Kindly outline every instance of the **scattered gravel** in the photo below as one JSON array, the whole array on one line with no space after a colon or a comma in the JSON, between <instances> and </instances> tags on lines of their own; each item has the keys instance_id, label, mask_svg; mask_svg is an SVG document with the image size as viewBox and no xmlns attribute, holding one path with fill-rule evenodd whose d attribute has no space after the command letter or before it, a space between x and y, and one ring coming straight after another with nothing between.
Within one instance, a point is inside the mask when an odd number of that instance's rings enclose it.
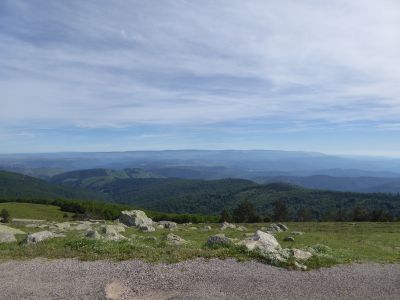
<instances>
[{"instance_id":1,"label":"scattered gravel","mask_svg":"<svg viewBox=\"0 0 400 300\"><path fill-rule=\"evenodd\" d=\"M201 259L174 264L149 264L136 260L117 262L104 261L86 262L71 259L63 260L36 259L28 261L8 261L0 264L0 290L2 299L400 299L400 264L354 264L304 272L298 271L290 271L254 262L239 263L233 260L207 260Z\"/></svg>"}]
</instances>

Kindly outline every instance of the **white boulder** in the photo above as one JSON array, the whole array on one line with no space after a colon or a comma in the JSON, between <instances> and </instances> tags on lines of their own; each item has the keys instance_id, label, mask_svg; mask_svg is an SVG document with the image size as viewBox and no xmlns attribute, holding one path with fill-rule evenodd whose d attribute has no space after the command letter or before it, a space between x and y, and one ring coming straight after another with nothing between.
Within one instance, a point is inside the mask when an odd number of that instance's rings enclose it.
<instances>
[{"instance_id":1,"label":"white boulder","mask_svg":"<svg viewBox=\"0 0 400 300\"><path fill-rule=\"evenodd\" d=\"M154 224L153 223L152 219L147 217L147 216L144 211L138 210L133 210L131 211L122 211L119 217L119 221L124 224L130 227L138 227L143 225L147 226L151 226Z\"/></svg>"},{"instance_id":2,"label":"white boulder","mask_svg":"<svg viewBox=\"0 0 400 300\"><path fill-rule=\"evenodd\" d=\"M258 249L265 253L276 252L276 251L281 249L280 245L274 236L268 233L258 230L252 238L244 240L238 244L244 245L249 250L253 250Z\"/></svg>"}]
</instances>

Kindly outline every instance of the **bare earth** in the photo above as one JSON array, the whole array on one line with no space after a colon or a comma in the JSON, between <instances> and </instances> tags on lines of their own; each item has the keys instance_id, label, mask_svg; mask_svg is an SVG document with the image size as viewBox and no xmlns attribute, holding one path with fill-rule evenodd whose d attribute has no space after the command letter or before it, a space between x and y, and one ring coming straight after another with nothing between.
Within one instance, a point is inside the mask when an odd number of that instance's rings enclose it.
<instances>
[{"instance_id":1,"label":"bare earth","mask_svg":"<svg viewBox=\"0 0 400 300\"><path fill-rule=\"evenodd\" d=\"M169 265L161 264L148 264L137 260L113 263L108 261L82 262L75 260L54 260L37 259L29 261L13 261L0 263L0 283L1 299L400 299L400 264L359 264L339 266L331 268L305 272L297 271L290 271L254 262L239 263L233 260L214 260L206 261L202 259Z\"/></svg>"}]
</instances>

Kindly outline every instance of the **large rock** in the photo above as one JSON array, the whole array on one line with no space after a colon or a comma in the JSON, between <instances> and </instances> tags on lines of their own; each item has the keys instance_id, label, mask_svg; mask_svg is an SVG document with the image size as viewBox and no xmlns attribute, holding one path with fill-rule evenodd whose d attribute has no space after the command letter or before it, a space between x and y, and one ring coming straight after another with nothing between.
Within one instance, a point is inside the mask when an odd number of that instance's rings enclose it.
<instances>
[{"instance_id":1,"label":"large rock","mask_svg":"<svg viewBox=\"0 0 400 300\"><path fill-rule=\"evenodd\" d=\"M28 244L34 244L46 240L57 237L64 237L64 235L56 234L52 232L48 231L41 231L39 232L33 233L28 235L25 242Z\"/></svg>"},{"instance_id":2,"label":"large rock","mask_svg":"<svg viewBox=\"0 0 400 300\"><path fill-rule=\"evenodd\" d=\"M218 235L210 236L207 241L207 246L228 246L232 245L232 240L224 235L225 234L216 234Z\"/></svg>"},{"instance_id":3,"label":"large rock","mask_svg":"<svg viewBox=\"0 0 400 300\"><path fill-rule=\"evenodd\" d=\"M138 227L143 225L146 226L150 226L154 225L152 219L147 217L147 216L144 211L138 210L133 210L131 211L122 211L119 217L119 221L124 224L131 227Z\"/></svg>"},{"instance_id":4,"label":"large rock","mask_svg":"<svg viewBox=\"0 0 400 300\"><path fill-rule=\"evenodd\" d=\"M17 229L4 225L0 225L0 233L11 233L16 235L19 234L27 234L24 231Z\"/></svg>"},{"instance_id":5,"label":"large rock","mask_svg":"<svg viewBox=\"0 0 400 300\"><path fill-rule=\"evenodd\" d=\"M177 228L177 223L169 221L159 221L157 224L162 226L162 228L170 229L174 229Z\"/></svg>"},{"instance_id":6,"label":"large rock","mask_svg":"<svg viewBox=\"0 0 400 300\"><path fill-rule=\"evenodd\" d=\"M186 241L182 238L177 235L171 233L166 236L167 243L173 245L182 245L186 243Z\"/></svg>"},{"instance_id":7,"label":"large rock","mask_svg":"<svg viewBox=\"0 0 400 300\"><path fill-rule=\"evenodd\" d=\"M238 244L244 245L249 250L253 250L258 249L265 253L275 252L281 249L281 246L273 235L262 231L258 230L252 238L244 240Z\"/></svg>"},{"instance_id":8,"label":"large rock","mask_svg":"<svg viewBox=\"0 0 400 300\"><path fill-rule=\"evenodd\" d=\"M2 243L6 243L17 242L17 239L16 239L14 234L7 232L0 232L0 244Z\"/></svg>"},{"instance_id":9,"label":"large rock","mask_svg":"<svg viewBox=\"0 0 400 300\"><path fill-rule=\"evenodd\" d=\"M234 229L237 227L235 226L237 225L226 222L223 222L221 226L221 230L230 229Z\"/></svg>"}]
</instances>

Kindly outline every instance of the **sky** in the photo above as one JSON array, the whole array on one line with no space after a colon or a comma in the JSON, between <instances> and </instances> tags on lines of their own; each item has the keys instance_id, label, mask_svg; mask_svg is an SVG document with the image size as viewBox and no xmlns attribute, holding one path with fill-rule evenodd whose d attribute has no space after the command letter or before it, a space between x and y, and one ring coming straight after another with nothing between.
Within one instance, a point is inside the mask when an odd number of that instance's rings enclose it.
<instances>
[{"instance_id":1,"label":"sky","mask_svg":"<svg viewBox=\"0 0 400 300\"><path fill-rule=\"evenodd\" d=\"M237 0L81 1L1 0L0 5L0 153L76 151L109 151L183 149L270 149L315 151L333 154L388 156L400 157L400 1L396 0L302 0Z\"/></svg>"}]
</instances>

